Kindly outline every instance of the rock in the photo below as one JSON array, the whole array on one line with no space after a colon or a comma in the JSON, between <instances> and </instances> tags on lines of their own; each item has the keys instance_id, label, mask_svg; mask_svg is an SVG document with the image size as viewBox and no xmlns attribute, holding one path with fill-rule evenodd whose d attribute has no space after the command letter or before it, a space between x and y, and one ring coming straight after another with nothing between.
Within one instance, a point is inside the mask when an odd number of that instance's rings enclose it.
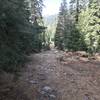
<instances>
[{"instance_id":1,"label":"rock","mask_svg":"<svg viewBox=\"0 0 100 100\"><path fill-rule=\"evenodd\" d=\"M54 52L55 54L59 52L57 51Z\"/></svg>"},{"instance_id":2,"label":"rock","mask_svg":"<svg viewBox=\"0 0 100 100\"><path fill-rule=\"evenodd\" d=\"M45 88L44 86L42 90L46 92L51 92L52 91L51 87L47 86L45 86Z\"/></svg>"},{"instance_id":3,"label":"rock","mask_svg":"<svg viewBox=\"0 0 100 100\"><path fill-rule=\"evenodd\" d=\"M56 100L56 91L54 90L49 86L45 86L41 89L40 93L43 98L41 99L43 100ZM46 99L45 98L46 96Z\"/></svg>"},{"instance_id":4,"label":"rock","mask_svg":"<svg viewBox=\"0 0 100 100\"><path fill-rule=\"evenodd\" d=\"M43 95L45 95L47 93L44 91L39 92Z\"/></svg>"},{"instance_id":5,"label":"rock","mask_svg":"<svg viewBox=\"0 0 100 100\"><path fill-rule=\"evenodd\" d=\"M90 100L88 94L85 94L84 99L85 100Z\"/></svg>"},{"instance_id":6,"label":"rock","mask_svg":"<svg viewBox=\"0 0 100 100\"><path fill-rule=\"evenodd\" d=\"M87 58L80 57L80 59L78 60L85 62L89 62L89 59Z\"/></svg>"},{"instance_id":7,"label":"rock","mask_svg":"<svg viewBox=\"0 0 100 100\"><path fill-rule=\"evenodd\" d=\"M56 97L56 96L52 94L48 96L50 96L50 98L55 99Z\"/></svg>"},{"instance_id":8,"label":"rock","mask_svg":"<svg viewBox=\"0 0 100 100\"><path fill-rule=\"evenodd\" d=\"M97 56L96 58L99 62L100 60L100 56Z\"/></svg>"},{"instance_id":9,"label":"rock","mask_svg":"<svg viewBox=\"0 0 100 100\"><path fill-rule=\"evenodd\" d=\"M36 80L35 80L28 81L32 84L38 84L38 81Z\"/></svg>"}]
</instances>

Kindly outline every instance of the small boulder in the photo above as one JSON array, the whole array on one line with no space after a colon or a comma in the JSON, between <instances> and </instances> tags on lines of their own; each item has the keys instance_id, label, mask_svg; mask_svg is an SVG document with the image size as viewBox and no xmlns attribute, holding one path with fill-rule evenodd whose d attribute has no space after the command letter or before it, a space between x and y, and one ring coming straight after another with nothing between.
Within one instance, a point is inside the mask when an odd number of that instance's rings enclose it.
<instances>
[{"instance_id":1,"label":"small boulder","mask_svg":"<svg viewBox=\"0 0 100 100\"><path fill-rule=\"evenodd\" d=\"M50 98L55 99L56 97L56 96L52 94L48 96L50 96Z\"/></svg>"},{"instance_id":2,"label":"small boulder","mask_svg":"<svg viewBox=\"0 0 100 100\"><path fill-rule=\"evenodd\" d=\"M52 90L52 88L48 86L45 86L45 88L44 86L42 90L46 92L51 92Z\"/></svg>"},{"instance_id":3,"label":"small boulder","mask_svg":"<svg viewBox=\"0 0 100 100\"><path fill-rule=\"evenodd\" d=\"M30 80L29 82L32 84L38 84L38 81L36 80Z\"/></svg>"}]
</instances>

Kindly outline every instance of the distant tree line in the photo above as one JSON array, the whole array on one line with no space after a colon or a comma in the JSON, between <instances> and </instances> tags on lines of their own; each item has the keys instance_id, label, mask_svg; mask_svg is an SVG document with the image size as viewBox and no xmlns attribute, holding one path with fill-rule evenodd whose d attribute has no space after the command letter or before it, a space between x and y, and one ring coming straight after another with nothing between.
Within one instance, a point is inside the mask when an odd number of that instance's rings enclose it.
<instances>
[{"instance_id":1,"label":"distant tree line","mask_svg":"<svg viewBox=\"0 0 100 100\"><path fill-rule=\"evenodd\" d=\"M41 0L0 0L0 69L11 72L15 72L19 70L20 66L22 66L26 60L26 55L30 54L32 52L37 52L41 51L42 47L42 39L43 33L45 29L45 28L43 25L42 17L42 13L43 1Z\"/></svg>"},{"instance_id":2,"label":"distant tree line","mask_svg":"<svg viewBox=\"0 0 100 100\"><path fill-rule=\"evenodd\" d=\"M44 17L44 25L47 26L44 36L44 48L47 49L45 50L50 49L50 44L53 44L54 42L54 38L56 27L57 19L57 15L55 14L56 15L52 15Z\"/></svg>"},{"instance_id":3,"label":"distant tree line","mask_svg":"<svg viewBox=\"0 0 100 100\"><path fill-rule=\"evenodd\" d=\"M56 30L55 39L55 45L58 49L63 50L74 51L83 50L89 53L89 54L93 54L97 52L100 52L100 0L72 0L70 1L70 5L69 9L68 9L66 0L62 0L61 6L59 12L58 18L58 22Z\"/></svg>"}]
</instances>

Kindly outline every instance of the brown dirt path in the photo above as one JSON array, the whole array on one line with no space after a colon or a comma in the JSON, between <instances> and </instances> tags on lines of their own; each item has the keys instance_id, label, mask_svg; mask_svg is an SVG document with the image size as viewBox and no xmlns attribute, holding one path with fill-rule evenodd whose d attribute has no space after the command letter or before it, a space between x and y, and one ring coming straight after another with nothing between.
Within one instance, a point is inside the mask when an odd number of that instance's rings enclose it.
<instances>
[{"instance_id":1,"label":"brown dirt path","mask_svg":"<svg viewBox=\"0 0 100 100\"><path fill-rule=\"evenodd\" d=\"M37 91L39 95L37 95L36 99L37 100L37 98L43 96L44 94L41 93L41 89L44 87L49 87L54 90L55 90L55 93L53 94L55 97L55 99L54 100L100 100L100 67L99 63L87 62L89 63L76 62L65 65L61 64L58 59L63 53L62 51L58 52L55 50L51 50L53 51L48 51L43 53L32 55L29 57L33 60L28 65L28 71L26 71L25 75L22 76L26 77L21 79L25 79L32 82L33 80L33 85L36 86L37 90ZM53 100L48 97L44 96L42 99L38 99L40 100Z\"/></svg>"},{"instance_id":2,"label":"brown dirt path","mask_svg":"<svg viewBox=\"0 0 100 100\"><path fill-rule=\"evenodd\" d=\"M23 94L23 97L19 96L21 97L15 100L100 100L100 62L88 62L86 63L77 61L77 62L70 63L66 64L61 64L59 60L58 59L62 54L63 56L63 52L54 50L50 50L52 51L48 51L37 54L33 54L30 56L28 57L31 59L30 63L26 64L26 69L23 70L23 72L21 72L21 75L19 79L16 83L16 87L18 90L18 94L16 94L17 96ZM11 99L14 100L16 99ZM26 95L26 99L25 97ZM6 98L5 100L7 100Z\"/></svg>"}]
</instances>

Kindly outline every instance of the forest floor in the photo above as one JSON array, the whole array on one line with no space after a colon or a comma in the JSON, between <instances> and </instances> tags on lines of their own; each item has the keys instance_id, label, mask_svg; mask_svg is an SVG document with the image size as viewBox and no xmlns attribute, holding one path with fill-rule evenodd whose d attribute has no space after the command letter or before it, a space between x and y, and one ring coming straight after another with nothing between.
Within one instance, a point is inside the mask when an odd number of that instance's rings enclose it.
<instances>
[{"instance_id":1,"label":"forest floor","mask_svg":"<svg viewBox=\"0 0 100 100\"><path fill-rule=\"evenodd\" d=\"M72 53L67 53L65 54L64 52L53 49L53 50L40 53L36 54L32 54L29 56L30 62L26 64L25 68L20 72L20 74L19 78L12 81L12 77L15 77L6 73L6 74L2 76L0 76L0 80L4 80L0 82L0 100L100 100L100 61L96 59L88 59L84 57L83 58L76 55Z\"/></svg>"}]
</instances>

